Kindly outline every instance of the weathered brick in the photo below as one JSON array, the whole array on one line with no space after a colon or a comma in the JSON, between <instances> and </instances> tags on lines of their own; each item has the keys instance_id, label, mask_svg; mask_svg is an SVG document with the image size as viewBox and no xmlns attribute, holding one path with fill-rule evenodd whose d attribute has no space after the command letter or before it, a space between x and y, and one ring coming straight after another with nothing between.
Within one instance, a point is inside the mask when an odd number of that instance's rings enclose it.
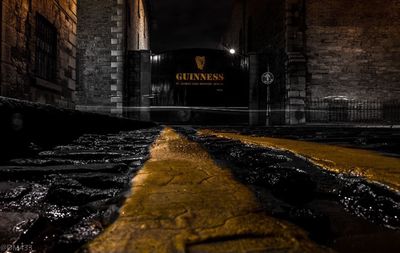
<instances>
[{"instance_id":1,"label":"weathered brick","mask_svg":"<svg viewBox=\"0 0 400 253\"><path fill-rule=\"evenodd\" d=\"M2 57L1 61L2 69L1 86L0 95L39 102L57 105L63 107L73 107L74 99L74 90L70 88L75 86L75 80L70 76L66 77L64 73L68 71L68 64L65 64L65 56L70 57L70 61L76 62L76 58L73 50L67 46L68 42L68 34L73 34L73 29L77 22L76 14L74 11L76 8L76 1L58 0L60 1L45 0L39 1L17 0L2 0L3 13L1 25L2 37L1 43L2 51ZM36 15L39 14L46 18L57 30L58 37L57 46L57 75L55 80L51 82L50 86L57 89L49 89L37 84L38 81L35 74L36 50ZM72 39L71 47L75 47L75 43Z\"/></svg>"},{"instance_id":2,"label":"weathered brick","mask_svg":"<svg viewBox=\"0 0 400 253\"><path fill-rule=\"evenodd\" d=\"M261 68L259 72L264 72L268 65L276 77L275 83L271 88L271 104L289 104L290 98L298 96L292 90L299 90L303 96L307 93L307 99L319 99L332 96L345 96L351 99L389 101L400 99L400 7L399 0L388 0L384 2L377 0L317 0L235 0L233 8L232 21L223 39L224 46L236 48L241 53L257 52L258 58L258 64ZM286 114L285 118L292 122L292 116ZM246 2L246 11L242 11ZM258 101L261 105L265 101Z\"/></svg>"},{"instance_id":3,"label":"weathered brick","mask_svg":"<svg viewBox=\"0 0 400 253\"><path fill-rule=\"evenodd\" d=\"M367 100L396 100L400 98L400 56L399 52L400 30L400 6L396 0L389 0L383 3L377 0L366 1L358 0L353 1L339 0L322 0L318 1L306 1L307 24L308 68L311 76L308 87L309 98L321 98L331 96L346 96L350 99ZM321 66L327 66L329 72L323 75L319 70ZM329 89L328 85L334 87Z\"/></svg>"}]
</instances>

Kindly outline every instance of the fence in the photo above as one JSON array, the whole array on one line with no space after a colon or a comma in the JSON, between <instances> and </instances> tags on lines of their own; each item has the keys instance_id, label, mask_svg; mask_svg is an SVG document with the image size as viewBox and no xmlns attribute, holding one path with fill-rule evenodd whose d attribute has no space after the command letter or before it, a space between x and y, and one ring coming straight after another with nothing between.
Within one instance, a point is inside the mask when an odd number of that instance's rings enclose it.
<instances>
[{"instance_id":1,"label":"fence","mask_svg":"<svg viewBox=\"0 0 400 253\"><path fill-rule=\"evenodd\" d=\"M324 99L322 100L315 100L307 101L306 106L306 118L308 123L353 123L382 124L395 124L400 123L400 103L398 102L363 101L347 100L328 100Z\"/></svg>"}]
</instances>

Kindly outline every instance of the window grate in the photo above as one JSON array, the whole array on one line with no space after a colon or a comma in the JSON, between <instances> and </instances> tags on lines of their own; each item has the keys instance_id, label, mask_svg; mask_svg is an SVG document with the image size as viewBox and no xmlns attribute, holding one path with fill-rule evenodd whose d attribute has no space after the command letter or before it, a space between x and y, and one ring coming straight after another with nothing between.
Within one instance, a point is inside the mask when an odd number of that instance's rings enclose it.
<instances>
[{"instance_id":1,"label":"window grate","mask_svg":"<svg viewBox=\"0 0 400 253\"><path fill-rule=\"evenodd\" d=\"M57 65L57 29L45 18L39 14L37 14L36 23L36 58L35 71L37 76L46 80L51 81L56 81Z\"/></svg>"}]
</instances>

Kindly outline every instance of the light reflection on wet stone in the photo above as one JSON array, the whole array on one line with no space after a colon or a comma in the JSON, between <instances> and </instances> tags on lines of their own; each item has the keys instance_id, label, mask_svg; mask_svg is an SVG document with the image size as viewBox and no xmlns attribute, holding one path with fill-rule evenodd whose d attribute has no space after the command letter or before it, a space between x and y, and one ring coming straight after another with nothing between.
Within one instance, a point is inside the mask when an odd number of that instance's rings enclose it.
<instances>
[{"instance_id":1,"label":"light reflection on wet stone","mask_svg":"<svg viewBox=\"0 0 400 253\"><path fill-rule=\"evenodd\" d=\"M87 134L83 135L71 143L58 146L50 150L41 151L37 156L14 159L0 165L0 219L11 221L0 223L0 242L7 245L17 243L33 244L33 249L39 252L43 250L49 252L68 251L72 252L97 235L118 216L119 208L126 196L133 176L148 158L148 149L160 132L161 128L152 128L114 134ZM1 236L10 229L16 232L10 237ZM32 215L21 215L21 213L30 212Z\"/></svg>"},{"instance_id":2,"label":"light reflection on wet stone","mask_svg":"<svg viewBox=\"0 0 400 253\"><path fill-rule=\"evenodd\" d=\"M183 128L177 128L180 132L203 145L217 161L230 169L238 180L252 188L259 199L264 205L265 211L276 217L290 221L308 231L313 239L325 244L332 245L334 241L347 242L347 246L351 245L351 238L359 238L353 243L365 245L374 244L373 239L382 240L385 236L400 238L399 228L400 198L399 194L382 185L370 183L357 176L330 172L322 170L305 159L290 152L253 145L245 144L237 140L220 138L213 136L199 135L193 129ZM389 243L385 241L377 241L376 245L386 244L387 248L400 246L395 240ZM365 237L364 233L368 233L371 237ZM338 242L337 247L343 247Z\"/></svg>"}]
</instances>

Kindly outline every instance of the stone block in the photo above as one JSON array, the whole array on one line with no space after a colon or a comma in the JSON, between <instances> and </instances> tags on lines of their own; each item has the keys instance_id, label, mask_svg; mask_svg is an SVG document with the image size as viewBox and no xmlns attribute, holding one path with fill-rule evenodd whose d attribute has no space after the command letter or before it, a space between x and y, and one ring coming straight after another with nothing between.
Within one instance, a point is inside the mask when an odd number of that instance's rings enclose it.
<instances>
[{"instance_id":1,"label":"stone block","mask_svg":"<svg viewBox=\"0 0 400 253\"><path fill-rule=\"evenodd\" d=\"M111 27L111 33L118 33L122 34L123 32L123 28L121 27Z\"/></svg>"},{"instance_id":2,"label":"stone block","mask_svg":"<svg viewBox=\"0 0 400 253\"><path fill-rule=\"evenodd\" d=\"M122 98L120 97L111 97L111 103L121 103L122 102Z\"/></svg>"},{"instance_id":3,"label":"stone block","mask_svg":"<svg viewBox=\"0 0 400 253\"><path fill-rule=\"evenodd\" d=\"M119 56L123 55L123 51L121 50L112 50L111 53L112 56Z\"/></svg>"},{"instance_id":4,"label":"stone block","mask_svg":"<svg viewBox=\"0 0 400 253\"><path fill-rule=\"evenodd\" d=\"M17 242L19 238L29 230L39 218L39 215L32 213L18 213L4 212L0 212L0 245L11 245Z\"/></svg>"},{"instance_id":5,"label":"stone block","mask_svg":"<svg viewBox=\"0 0 400 253\"><path fill-rule=\"evenodd\" d=\"M68 88L71 90L75 91L76 89L76 82L74 80L70 79L68 79Z\"/></svg>"},{"instance_id":6,"label":"stone block","mask_svg":"<svg viewBox=\"0 0 400 253\"><path fill-rule=\"evenodd\" d=\"M303 99L293 98L289 98L288 104L292 106L298 106L296 105L303 106L305 105L305 100Z\"/></svg>"},{"instance_id":7,"label":"stone block","mask_svg":"<svg viewBox=\"0 0 400 253\"><path fill-rule=\"evenodd\" d=\"M70 56L69 58L68 56L68 66L74 69L76 69L76 58Z\"/></svg>"},{"instance_id":8,"label":"stone block","mask_svg":"<svg viewBox=\"0 0 400 253\"><path fill-rule=\"evenodd\" d=\"M76 45L76 34L71 31L72 32L69 32L68 40L72 45Z\"/></svg>"}]
</instances>

